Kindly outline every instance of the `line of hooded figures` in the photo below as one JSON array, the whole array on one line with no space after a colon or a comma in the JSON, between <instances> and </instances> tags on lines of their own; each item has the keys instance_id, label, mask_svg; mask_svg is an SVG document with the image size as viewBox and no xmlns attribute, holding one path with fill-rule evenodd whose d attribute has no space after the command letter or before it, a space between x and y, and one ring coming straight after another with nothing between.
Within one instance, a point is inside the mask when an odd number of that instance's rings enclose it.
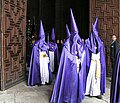
<instances>
[{"instance_id":1,"label":"line of hooded figures","mask_svg":"<svg viewBox=\"0 0 120 103\"><path fill-rule=\"evenodd\" d=\"M40 25L39 40L34 43L33 46L31 56L29 72L28 81L28 86L41 85L47 84L52 82L53 79L52 72L57 72L56 78L55 80L53 89L50 100L50 103L81 103L85 96L85 95L90 96L99 97L97 98L102 99L102 95L104 95L106 91L106 69L105 50L104 45L100 38L98 34L98 20L97 16L95 22L92 26L92 30L88 39L87 38L83 44L83 42L78 33L78 29L73 15L72 9L70 9L71 27L71 32L70 32L68 27L66 24L66 32L67 38L63 44L61 56L59 61L59 56L57 44L55 41L55 38L54 29L52 29L51 40L51 42L47 43L45 41L45 33L43 27L42 21L40 21ZM116 59L115 69L112 78L110 98L110 103L120 103L120 70L119 72L120 64L120 50ZM57 70L58 67L58 72Z\"/></svg>"}]
</instances>

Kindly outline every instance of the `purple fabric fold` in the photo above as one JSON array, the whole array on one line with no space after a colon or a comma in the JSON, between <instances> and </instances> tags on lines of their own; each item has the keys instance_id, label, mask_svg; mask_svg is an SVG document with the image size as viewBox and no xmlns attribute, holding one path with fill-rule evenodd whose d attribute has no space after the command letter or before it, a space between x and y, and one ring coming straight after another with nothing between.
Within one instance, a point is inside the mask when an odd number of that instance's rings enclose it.
<instances>
[{"instance_id":1,"label":"purple fabric fold","mask_svg":"<svg viewBox=\"0 0 120 103\"><path fill-rule=\"evenodd\" d=\"M110 94L110 103L120 103L120 51L119 49L115 62L114 70L112 74L111 88L110 91L111 89Z\"/></svg>"}]
</instances>

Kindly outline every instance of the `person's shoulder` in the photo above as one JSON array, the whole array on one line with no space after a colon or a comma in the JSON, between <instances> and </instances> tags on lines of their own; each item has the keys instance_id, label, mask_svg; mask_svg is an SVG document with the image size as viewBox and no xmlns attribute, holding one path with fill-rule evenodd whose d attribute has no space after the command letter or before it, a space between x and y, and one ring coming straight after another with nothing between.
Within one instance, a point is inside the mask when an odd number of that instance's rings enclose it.
<instances>
[{"instance_id":1,"label":"person's shoulder","mask_svg":"<svg viewBox=\"0 0 120 103\"><path fill-rule=\"evenodd\" d=\"M113 45L119 43L118 40L116 40L112 42Z\"/></svg>"},{"instance_id":2,"label":"person's shoulder","mask_svg":"<svg viewBox=\"0 0 120 103\"><path fill-rule=\"evenodd\" d=\"M117 41L116 39L116 43L119 43L118 39Z\"/></svg>"},{"instance_id":3,"label":"person's shoulder","mask_svg":"<svg viewBox=\"0 0 120 103\"><path fill-rule=\"evenodd\" d=\"M114 44L118 49L120 45L119 46L119 41L117 39Z\"/></svg>"},{"instance_id":4,"label":"person's shoulder","mask_svg":"<svg viewBox=\"0 0 120 103\"><path fill-rule=\"evenodd\" d=\"M119 45L119 41L117 40L112 44L115 45Z\"/></svg>"}]
</instances>

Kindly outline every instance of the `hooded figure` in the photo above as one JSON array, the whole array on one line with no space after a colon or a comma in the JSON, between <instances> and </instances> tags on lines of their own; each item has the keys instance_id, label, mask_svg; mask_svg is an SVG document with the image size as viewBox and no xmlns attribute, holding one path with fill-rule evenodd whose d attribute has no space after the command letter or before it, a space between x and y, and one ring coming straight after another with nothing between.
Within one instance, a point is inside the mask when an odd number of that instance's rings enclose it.
<instances>
[{"instance_id":1,"label":"hooded figure","mask_svg":"<svg viewBox=\"0 0 120 103\"><path fill-rule=\"evenodd\" d=\"M86 48L87 60L87 71L88 75L87 73L86 89L86 93L85 93L86 95L95 96L99 97L100 99L102 98L101 95L103 95L105 93L106 85L106 70L105 55L105 50L103 42L101 40L98 35L98 18L96 18L96 20L94 24L93 26L92 24L92 31L89 38L85 41Z\"/></svg>"},{"instance_id":2,"label":"hooded figure","mask_svg":"<svg viewBox=\"0 0 120 103\"><path fill-rule=\"evenodd\" d=\"M51 71L49 66L49 62L48 51L49 47L45 41L45 35L42 22L41 20L40 25L39 40L34 43L31 56L30 65L29 71L28 82L28 86L32 86L37 85L48 83L51 81L52 77Z\"/></svg>"},{"instance_id":3,"label":"hooded figure","mask_svg":"<svg viewBox=\"0 0 120 103\"><path fill-rule=\"evenodd\" d=\"M120 49L117 54L117 56L115 62L114 70L112 74L112 79L111 86L110 99L110 103L120 103Z\"/></svg>"},{"instance_id":4,"label":"hooded figure","mask_svg":"<svg viewBox=\"0 0 120 103\"><path fill-rule=\"evenodd\" d=\"M84 79L86 71L85 72L86 62L86 57L84 48L82 43L80 44L79 40L80 38L78 34L78 32L74 31L76 26L76 24L74 24L71 29L73 30L71 35L68 38L63 45L62 53L61 56L60 63L59 67L58 72L54 86L54 87L51 98L51 103L64 103L62 102L71 103L81 103L81 102L84 97L85 88L85 84ZM71 16L72 23L73 21L73 16ZM73 38L70 37L72 36ZM72 11L71 12L72 14Z\"/></svg>"},{"instance_id":5,"label":"hooded figure","mask_svg":"<svg viewBox=\"0 0 120 103\"><path fill-rule=\"evenodd\" d=\"M58 69L59 63L59 56L58 47L56 43L55 36L54 28L52 28L51 38L51 42L49 42L49 49L50 63L50 67L52 72L56 73Z\"/></svg>"}]
</instances>

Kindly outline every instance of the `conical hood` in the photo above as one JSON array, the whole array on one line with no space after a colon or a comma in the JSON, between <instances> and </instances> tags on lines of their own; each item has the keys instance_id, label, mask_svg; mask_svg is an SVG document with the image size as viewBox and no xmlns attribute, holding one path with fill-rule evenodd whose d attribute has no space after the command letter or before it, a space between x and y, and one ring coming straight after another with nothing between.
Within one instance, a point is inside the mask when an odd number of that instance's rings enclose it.
<instances>
[{"instance_id":1,"label":"conical hood","mask_svg":"<svg viewBox=\"0 0 120 103\"><path fill-rule=\"evenodd\" d=\"M70 13L71 23L71 33L72 35L76 33L78 34L78 30L77 25L75 21L74 16L72 10L73 9L70 9Z\"/></svg>"},{"instance_id":2,"label":"conical hood","mask_svg":"<svg viewBox=\"0 0 120 103\"><path fill-rule=\"evenodd\" d=\"M92 25L93 29L92 27L94 34L98 36L98 17L96 17L96 20L94 24L92 24Z\"/></svg>"},{"instance_id":3,"label":"conical hood","mask_svg":"<svg viewBox=\"0 0 120 103\"><path fill-rule=\"evenodd\" d=\"M66 30L67 38L71 37L69 36L71 35L67 24L66 25Z\"/></svg>"},{"instance_id":4,"label":"conical hood","mask_svg":"<svg viewBox=\"0 0 120 103\"><path fill-rule=\"evenodd\" d=\"M51 39L53 41L55 41L55 33L54 28L52 28Z\"/></svg>"},{"instance_id":5,"label":"conical hood","mask_svg":"<svg viewBox=\"0 0 120 103\"><path fill-rule=\"evenodd\" d=\"M45 38L45 34L42 22L42 19L40 22L40 27L39 34L39 38Z\"/></svg>"}]
</instances>

